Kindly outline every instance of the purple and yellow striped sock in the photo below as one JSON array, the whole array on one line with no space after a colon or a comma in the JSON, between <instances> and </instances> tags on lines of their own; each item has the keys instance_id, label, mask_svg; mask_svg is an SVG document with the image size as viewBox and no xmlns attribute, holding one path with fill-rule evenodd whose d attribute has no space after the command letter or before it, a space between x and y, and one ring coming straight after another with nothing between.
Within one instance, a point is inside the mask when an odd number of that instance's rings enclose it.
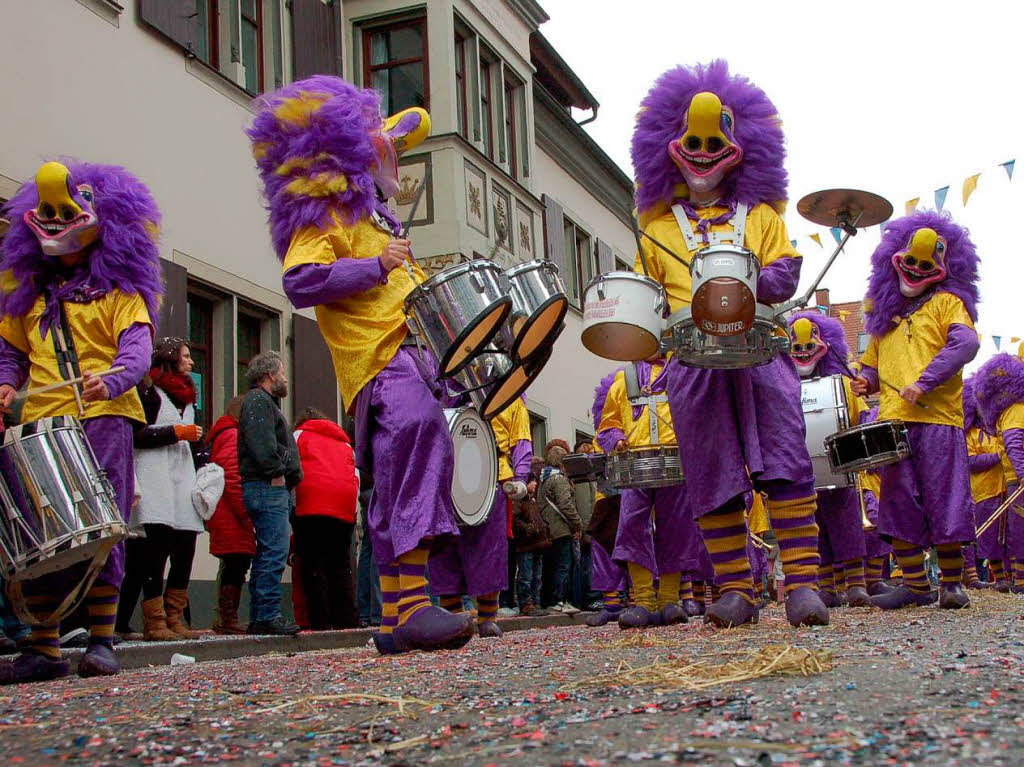
<instances>
[{"instance_id":1,"label":"purple and yellow striped sock","mask_svg":"<svg viewBox=\"0 0 1024 767\"><path fill-rule=\"evenodd\" d=\"M862 557L856 559L848 560L842 563L845 579L845 584L847 589L857 587L866 588L865 571Z\"/></svg>"},{"instance_id":2,"label":"purple and yellow striped sock","mask_svg":"<svg viewBox=\"0 0 1024 767\"><path fill-rule=\"evenodd\" d=\"M499 607L499 592L494 592L476 597L477 609L477 622L482 623L486 621L492 621L496 618Z\"/></svg>"},{"instance_id":3,"label":"purple and yellow striped sock","mask_svg":"<svg viewBox=\"0 0 1024 767\"><path fill-rule=\"evenodd\" d=\"M1012 564L1013 572L1014 586L1019 587L1024 586L1024 559L1014 559Z\"/></svg>"},{"instance_id":4,"label":"purple and yellow striped sock","mask_svg":"<svg viewBox=\"0 0 1024 767\"><path fill-rule=\"evenodd\" d=\"M797 588L805 586L817 590L817 574L820 558L818 551L819 530L814 518L816 507L816 495L801 498L782 500L769 499L767 504L771 526L779 545L785 584L786 595Z\"/></svg>"},{"instance_id":5,"label":"purple and yellow striped sock","mask_svg":"<svg viewBox=\"0 0 1024 767\"><path fill-rule=\"evenodd\" d=\"M441 595L439 598L439 603L442 608L453 613L458 613L463 611L463 603L461 595Z\"/></svg>"},{"instance_id":6,"label":"purple and yellow striped sock","mask_svg":"<svg viewBox=\"0 0 1024 767\"><path fill-rule=\"evenodd\" d=\"M654 586L654 578L651 571L638 564L630 562L627 567L633 587L633 592L636 606L644 608L653 613L657 608L657 596Z\"/></svg>"},{"instance_id":7,"label":"purple and yellow striped sock","mask_svg":"<svg viewBox=\"0 0 1024 767\"><path fill-rule=\"evenodd\" d=\"M941 544L936 546L940 576L940 583L944 586L959 585L963 575L963 558L961 545L957 543Z\"/></svg>"},{"instance_id":8,"label":"purple and yellow striped sock","mask_svg":"<svg viewBox=\"0 0 1024 767\"><path fill-rule=\"evenodd\" d=\"M90 644L103 644L112 649L117 606L119 595L119 588L111 585L94 585L87 593L84 602L89 619L90 639Z\"/></svg>"},{"instance_id":9,"label":"purple and yellow striped sock","mask_svg":"<svg viewBox=\"0 0 1024 767\"><path fill-rule=\"evenodd\" d=\"M931 591L931 585L924 570L924 549L914 544L894 538L892 542L894 554L903 572L903 582L910 589L918 593L927 593Z\"/></svg>"},{"instance_id":10,"label":"purple and yellow striped sock","mask_svg":"<svg viewBox=\"0 0 1024 767\"><path fill-rule=\"evenodd\" d=\"M747 532L743 507L724 507L703 515L697 519L715 572L717 585L722 593L734 591L739 593L752 604L754 603L752 574L746 551Z\"/></svg>"},{"instance_id":11,"label":"purple and yellow striped sock","mask_svg":"<svg viewBox=\"0 0 1024 767\"><path fill-rule=\"evenodd\" d=\"M664 573L659 576L659 583L657 595L657 606L659 610L671 604L677 603L679 599L681 576L680 572L665 574Z\"/></svg>"},{"instance_id":12,"label":"purple and yellow striped sock","mask_svg":"<svg viewBox=\"0 0 1024 767\"><path fill-rule=\"evenodd\" d=\"M865 560L865 580L868 586L870 586L882 581L884 561L884 557L872 557Z\"/></svg>"},{"instance_id":13,"label":"purple and yellow striped sock","mask_svg":"<svg viewBox=\"0 0 1024 767\"><path fill-rule=\"evenodd\" d=\"M842 592L846 590L845 572L845 568L842 562L837 562L833 562L834 579L835 589L837 593Z\"/></svg>"},{"instance_id":14,"label":"purple and yellow striped sock","mask_svg":"<svg viewBox=\"0 0 1024 767\"><path fill-rule=\"evenodd\" d=\"M706 604L706 595L709 590L703 580L700 580L693 583L693 592L695 601L701 604Z\"/></svg>"},{"instance_id":15,"label":"purple and yellow striped sock","mask_svg":"<svg viewBox=\"0 0 1024 767\"><path fill-rule=\"evenodd\" d=\"M400 593L399 562L392 562L385 565L378 565L379 577L381 592L382 610L380 632L384 634L391 634L398 624L398 602Z\"/></svg>"},{"instance_id":16,"label":"purple and yellow striped sock","mask_svg":"<svg viewBox=\"0 0 1024 767\"><path fill-rule=\"evenodd\" d=\"M429 554L429 545L422 545L398 557L399 573L398 625L402 626L418 611L430 606L430 602L427 591L426 567Z\"/></svg>"},{"instance_id":17,"label":"purple and yellow striped sock","mask_svg":"<svg viewBox=\"0 0 1024 767\"><path fill-rule=\"evenodd\" d=\"M819 564L818 569L818 581L819 589L824 592L835 595L836 591L835 576L833 566L830 562L829 564Z\"/></svg>"},{"instance_id":18,"label":"purple and yellow striped sock","mask_svg":"<svg viewBox=\"0 0 1024 767\"><path fill-rule=\"evenodd\" d=\"M690 580L680 580L679 594L678 597L680 601L685 601L689 600L691 601L695 600L693 582Z\"/></svg>"},{"instance_id":19,"label":"purple and yellow striped sock","mask_svg":"<svg viewBox=\"0 0 1024 767\"><path fill-rule=\"evenodd\" d=\"M977 571L976 566L965 564L963 572L962 583L965 585L969 586L976 583L980 580Z\"/></svg>"},{"instance_id":20,"label":"purple and yellow striped sock","mask_svg":"<svg viewBox=\"0 0 1024 767\"><path fill-rule=\"evenodd\" d=\"M713 583L708 591L709 596L709 600L706 604L712 604L717 601L721 595L721 591L717 583Z\"/></svg>"},{"instance_id":21,"label":"purple and yellow striped sock","mask_svg":"<svg viewBox=\"0 0 1024 767\"><path fill-rule=\"evenodd\" d=\"M43 626L34 626L28 639L28 645L32 650L45 657L52 660L57 660L61 658L59 625L47 625ZM59 606L60 600L56 599L50 595L27 596L26 601L32 613L38 618L50 617Z\"/></svg>"},{"instance_id":22,"label":"purple and yellow striped sock","mask_svg":"<svg viewBox=\"0 0 1024 767\"><path fill-rule=\"evenodd\" d=\"M620 610L622 605L620 595L618 591L605 591L602 595L602 605L604 609L610 612L614 612Z\"/></svg>"},{"instance_id":23,"label":"purple and yellow striped sock","mask_svg":"<svg viewBox=\"0 0 1024 767\"><path fill-rule=\"evenodd\" d=\"M1007 580L1002 560L993 559L995 560L989 560L989 565L990 579L992 582L1003 581Z\"/></svg>"}]
</instances>

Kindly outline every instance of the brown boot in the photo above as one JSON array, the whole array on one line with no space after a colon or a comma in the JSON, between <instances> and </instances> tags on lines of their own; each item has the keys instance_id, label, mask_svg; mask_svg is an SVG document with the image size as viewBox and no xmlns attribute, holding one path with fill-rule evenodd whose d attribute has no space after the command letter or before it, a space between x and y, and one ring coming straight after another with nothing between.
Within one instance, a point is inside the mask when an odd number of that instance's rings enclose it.
<instances>
[{"instance_id":1,"label":"brown boot","mask_svg":"<svg viewBox=\"0 0 1024 767\"><path fill-rule=\"evenodd\" d=\"M144 631L143 636L146 641L171 641L179 639L179 636L168 628L166 614L164 610L164 601L162 597L158 596L142 602L142 607L144 619Z\"/></svg>"},{"instance_id":2,"label":"brown boot","mask_svg":"<svg viewBox=\"0 0 1024 767\"><path fill-rule=\"evenodd\" d=\"M219 590L218 613L218 619L212 628L215 634L238 635L247 633L246 628L238 624L238 608L240 603L242 591L238 586L230 585L222 585Z\"/></svg>"},{"instance_id":3,"label":"brown boot","mask_svg":"<svg viewBox=\"0 0 1024 767\"><path fill-rule=\"evenodd\" d=\"M167 589L164 596L164 602L166 607L167 621L167 627L180 638L193 640L196 636L183 621L183 612L188 603L188 592L183 589Z\"/></svg>"}]
</instances>

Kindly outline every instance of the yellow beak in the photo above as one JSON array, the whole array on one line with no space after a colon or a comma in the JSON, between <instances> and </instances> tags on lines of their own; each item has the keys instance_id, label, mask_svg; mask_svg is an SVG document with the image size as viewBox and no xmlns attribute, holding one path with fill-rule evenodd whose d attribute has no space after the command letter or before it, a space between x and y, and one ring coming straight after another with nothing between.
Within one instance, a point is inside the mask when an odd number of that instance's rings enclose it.
<instances>
[{"instance_id":1,"label":"yellow beak","mask_svg":"<svg viewBox=\"0 0 1024 767\"><path fill-rule=\"evenodd\" d=\"M69 221L82 213L82 209L73 198L71 190L71 179L70 172L65 166L58 162L47 162L38 169L36 176L36 183L40 209L46 204L51 205L56 216L64 220Z\"/></svg>"},{"instance_id":2,"label":"yellow beak","mask_svg":"<svg viewBox=\"0 0 1024 767\"><path fill-rule=\"evenodd\" d=\"M722 103L716 94L708 92L702 92L695 95L691 101L688 113L687 129L684 142L687 136L694 135L702 139L702 146L707 146L707 140L713 137L718 137L726 146L732 142L721 132L722 109Z\"/></svg>"},{"instance_id":3,"label":"yellow beak","mask_svg":"<svg viewBox=\"0 0 1024 767\"><path fill-rule=\"evenodd\" d=\"M808 318L799 318L792 324L792 332L795 342L802 344L806 344L810 342L812 338L813 324Z\"/></svg>"},{"instance_id":4,"label":"yellow beak","mask_svg":"<svg viewBox=\"0 0 1024 767\"><path fill-rule=\"evenodd\" d=\"M909 255L913 255L918 261L925 260L934 261L934 253L936 244L938 240L937 232L930 228L925 227L917 230L913 235L908 252Z\"/></svg>"}]
</instances>

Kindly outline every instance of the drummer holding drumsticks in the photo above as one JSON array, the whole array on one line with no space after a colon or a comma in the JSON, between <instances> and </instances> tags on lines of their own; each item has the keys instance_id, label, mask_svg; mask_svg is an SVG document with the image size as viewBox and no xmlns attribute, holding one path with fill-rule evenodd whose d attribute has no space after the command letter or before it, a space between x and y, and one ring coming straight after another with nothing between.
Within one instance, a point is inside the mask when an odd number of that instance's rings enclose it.
<instances>
[{"instance_id":1,"label":"drummer holding drumsticks","mask_svg":"<svg viewBox=\"0 0 1024 767\"><path fill-rule=\"evenodd\" d=\"M7 409L24 383L30 386L21 419L26 422L64 415L79 417L96 458L111 483L121 515L127 523L134 493L132 423L146 421L135 387L148 368L152 349L153 321L163 288L156 236L161 215L146 186L122 168L67 160L43 164L33 181L22 186L5 210L12 223L4 240L0 260L6 283L0 301L0 403ZM90 625L90 641L77 670L81 676L111 675L120 671L112 646L115 611L124 570L124 543L114 546L85 599ZM70 664L61 658L57 624L34 628L28 650L11 663L0 666L0 685L67 676ZM34 614L51 614L80 580L81 573L70 570L23 584L23 592Z\"/></svg>"}]
</instances>

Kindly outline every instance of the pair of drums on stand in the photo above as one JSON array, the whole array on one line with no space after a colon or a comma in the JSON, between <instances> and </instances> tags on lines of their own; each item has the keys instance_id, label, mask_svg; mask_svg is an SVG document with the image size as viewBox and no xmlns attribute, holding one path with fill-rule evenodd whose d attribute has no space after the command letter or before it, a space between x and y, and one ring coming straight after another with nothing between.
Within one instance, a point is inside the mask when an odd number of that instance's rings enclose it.
<instances>
[{"instance_id":1,"label":"pair of drums on stand","mask_svg":"<svg viewBox=\"0 0 1024 767\"><path fill-rule=\"evenodd\" d=\"M405 301L405 313L415 325L416 331L438 359L441 376L453 379L468 394L482 416L489 421L522 394L540 373L563 326L568 300L556 266L549 261L534 261L521 264L504 271L494 262L482 259L450 267L431 277L412 291Z\"/></svg>"}]
</instances>

